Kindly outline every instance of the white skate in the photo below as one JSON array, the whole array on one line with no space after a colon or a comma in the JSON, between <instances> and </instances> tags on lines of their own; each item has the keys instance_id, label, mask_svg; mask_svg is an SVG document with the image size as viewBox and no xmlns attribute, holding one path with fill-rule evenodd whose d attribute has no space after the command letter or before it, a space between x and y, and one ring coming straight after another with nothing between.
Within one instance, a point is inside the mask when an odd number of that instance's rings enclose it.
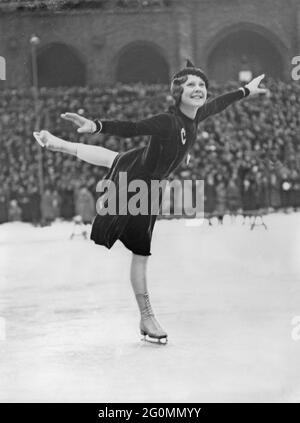
<instances>
[{"instance_id":1,"label":"white skate","mask_svg":"<svg viewBox=\"0 0 300 423\"><path fill-rule=\"evenodd\" d=\"M154 316L150 316L146 318L142 317L140 324L140 333L145 337L141 339L146 342L155 343L157 344L166 345L168 341L168 337L167 333L163 330Z\"/></svg>"},{"instance_id":2,"label":"white skate","mask_svg":"<svg viewBox=\"0 0 300 423\"><path fill-rule=\"evenodd\" d=\"M45 147L46 146L42 141L40 135L40 133L35 131L34 133L33 131L33 135L36 140L40 145L41 147Z\"/></svg>"},{"instance_id":3,"label":"white skate","mask_svg":"<svg viewBox=\"0 0 300 423\"><path fill-rule=\"evenodd\" d=\"M40 145L41 147L45 147L47 149L51 151L66 153L76 155L76 144L74 143L68 142L61 139L53 135L49 132L46 130L42 130L39 132L33 132L33 135L36 140Z\"/></svg>"},{"instance_id":4,"label":"white skate","mask_svg":"<svg viewBox=\"0 0 300 423\"><path fill-rule=\"evenodd\" d=\"M140 329L140 333L144 336L143 340L148 342L155 343L163 345L167 344L167 339L168 335L161 327L155 317L151 306L148 293L143 294L137 294L136 297L141 313Z\"/></svg>"}]
</instances>

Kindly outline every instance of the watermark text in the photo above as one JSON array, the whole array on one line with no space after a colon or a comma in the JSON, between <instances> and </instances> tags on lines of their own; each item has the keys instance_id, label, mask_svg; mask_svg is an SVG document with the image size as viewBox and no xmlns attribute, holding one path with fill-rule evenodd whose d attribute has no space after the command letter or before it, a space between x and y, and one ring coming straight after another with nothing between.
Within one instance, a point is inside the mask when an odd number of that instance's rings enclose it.
<instances>
[{"instance_id":1,"label":"watermark text","mask_svg":"<svg viewBox=\"0 0 300 423\"><path fill-rule=\"evenodd\" d=\"M107 179L102 180L97 184L96 191L101 194L96 204L96 210L99 215L130 215L134 216L139 215L169 215L195 217L201 218L204 214L204 180L174 180L170 182L166 180L152 180L147 181L140 179L135 179L128 182L128 177L127 172L120 172L118 176L118 180L114 181Z\"/></svg>"},{"instance_id":2,"label":"watermark text","mask_svg":"<svg viewBox=\"0 0 300 423\"><path fill-rule=\"evenodd\" d=\"M294 66L291 73L291 76L294 81L298 81L300 78L300 56L296 56L292 58L292 62L291 62Z\"/></svg>"}]
</instances>

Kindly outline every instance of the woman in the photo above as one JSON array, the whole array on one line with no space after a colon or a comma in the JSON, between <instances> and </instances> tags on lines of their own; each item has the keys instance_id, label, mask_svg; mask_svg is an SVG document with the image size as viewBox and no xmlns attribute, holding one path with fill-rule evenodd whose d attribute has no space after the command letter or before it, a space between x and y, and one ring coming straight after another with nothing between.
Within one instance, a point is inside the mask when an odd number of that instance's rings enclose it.
<instances>
[{"instance_id":1,"label":"woman","mask_svg":"<svg viewBox=\"0 0 300 423\"><path fill-rule=\"evenodd\" d=\"M119 153L100 147L68 142L55 137L46 131L41 131L36 137L40 144L51 150L72 154L85 161L100 166L104 166L110 169L106 178L118 184L118 177L120 172L127 172L127 182L142 178L149 187L151 180L161 180L167 178L180 164L191 150L196 138L198 124L208 117L224 110L228 105L249 95L266 92L258 86L264 75L259 76L253 80L245 87L221 96L206 103L208 84L208 80L203 71L188 61L186 67L174 75L171 85L171 92L175 101L175 106L167 112L137 122L123 121L92 121L73 113L66 113L61 116L78 126L78 133L104 133L124 137L131 137L145 135L150 135L149 143L144 147L135 148L126 152ZM96 243L111 248L117 239L121 240L126 247L133 252L130 275L132 285L141 314L140 328L141 334L159 341L163 339L167 342L167 334L160 326L154 316L149 299L146 275L146 270L150 249L153 229L157 215L149 213L145 215L114 215L96 216L93 225L91 237Z\"/></svg>"}]
</instances>

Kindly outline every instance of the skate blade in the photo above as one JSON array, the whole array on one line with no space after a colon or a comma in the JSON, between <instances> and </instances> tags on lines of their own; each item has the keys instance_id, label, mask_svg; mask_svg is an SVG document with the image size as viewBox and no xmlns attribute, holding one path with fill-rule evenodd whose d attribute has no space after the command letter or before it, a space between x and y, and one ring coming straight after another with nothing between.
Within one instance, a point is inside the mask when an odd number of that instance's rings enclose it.
<instances>
[{"instance_id":1,"label":"skate blade","mask_svg":"<svg viewBox=\"0 0 300 423\"><path fill-rule=\"evenodd\" d=\"M154 338L147 335L144 335L143 338L140 339L143 341L149 343L160 345L167 345L168 341L168 339L167 337L161 338Z\"/></svg>"},{"instance_id":2,"label":"skate blade","mask_svg":"<svg viewBox=\"0 0 300 423\"><path fill-rule=\"evenodd\" d=\"M33 132L33 135L36 140L40 145L40 146L45 147L45 144L41 141L40 134L39 132Z\"/></svg>"}]
</instances>

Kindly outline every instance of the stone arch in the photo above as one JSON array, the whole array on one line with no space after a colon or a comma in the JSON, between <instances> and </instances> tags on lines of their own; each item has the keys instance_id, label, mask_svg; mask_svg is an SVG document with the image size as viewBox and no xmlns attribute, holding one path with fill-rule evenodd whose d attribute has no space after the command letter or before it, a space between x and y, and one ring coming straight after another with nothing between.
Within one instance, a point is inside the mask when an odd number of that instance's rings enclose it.
<instances>
[{"instance_id":1,"label":"stone arch","mask_svg":"<svg viewBox=\"0 0 300 423\"><path fill-rule=\"evenodd\" d=\"M263 73L272 77L282 79L286 76L284 63L288 63L288 54L287 49L278 37L266 28L254 24L246 23L242 23L225 28L219 32L215 38L209 42L209 46L206 50L206 66L209 79L222 83L231 80L238 80L238 74L242 67L248 67L252 72L254 76Z\"/></svg>"},{"instance_id":2,"label":"stone arch","mask_svg":"<svg viewBox=\"0 0 300 423\"><path fill-rule=\"evenodd\" d=\"M38 82L39 86L53 87L64 86L84 86L86 82L86 71L84 63L75 49L71 46L61 43L51 43L39 49L37 53L37 60Z\"/></svg>"},{"instance_id":3,"label":"stone arch","mask_svg":"<svg viewBox=\"0 0 300 423\"><path fill-rule=\"evenodd\" d=\"M162 51L159 46L147 41L137 41L129 44L122 48L115 60L115 80L120 82L127 83L141 82L146 83L169 83L169 66Z\"/></svg>"}]
</instances>

